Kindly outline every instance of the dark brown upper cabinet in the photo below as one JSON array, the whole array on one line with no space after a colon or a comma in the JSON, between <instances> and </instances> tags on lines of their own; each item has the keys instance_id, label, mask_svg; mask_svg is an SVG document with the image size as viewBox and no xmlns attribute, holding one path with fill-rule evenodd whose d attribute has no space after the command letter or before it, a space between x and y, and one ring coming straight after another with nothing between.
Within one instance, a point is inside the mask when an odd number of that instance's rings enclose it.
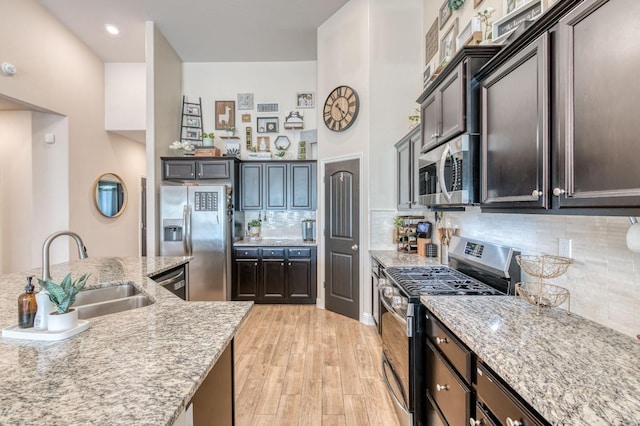
<instances>
[{"instance_id":1,"label":"dark brown upper cabinet","mask_svg":"<svg viewBox=\"0 0 640 426\"><path fill-rule=\"evenodd\" d=\"M399 210L406 209L418 208L425 209L419 203L419 181L418 177L419 171L419 165L418 165L421 149L420 126L416 126L395 145L397 154L397 207Z\"/></svg>"},{"instance_id":2,"label":"dark brown upper cabinet","mask_svg":"<svg viewBox=\"0 0 640 426\"><path fill-rule=\"evenodd\" d=\"M481 158L481 205L486 206L517 207L522 208L549 208L548 188L549 142L549 58L548 54L549 36L545 33L536 41L520 51L516 55L496 69L490 76L482 81L480 86L482 107Z\"/></svg>"},{"instance_id":3,"label":"dark brown upper cabinet","mask_svg":"<svg viewBox=\"0 0 640 426\"><path fill-rule=\"evenodd\" d=\"M417 101L421 106L421 151L423 152L439 145L464 132L478 133L478 101L477 90L473 87L472 76L493 56L499 51L500 47L496 46L465 46L457 53L439 75L424 91Z\"/></svg>"}]
</instances>

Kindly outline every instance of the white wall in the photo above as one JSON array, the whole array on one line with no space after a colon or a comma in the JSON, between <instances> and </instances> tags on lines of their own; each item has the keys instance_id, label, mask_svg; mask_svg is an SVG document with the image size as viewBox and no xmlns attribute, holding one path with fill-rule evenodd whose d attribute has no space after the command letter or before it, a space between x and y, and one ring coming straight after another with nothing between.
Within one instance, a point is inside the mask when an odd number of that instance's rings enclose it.
<instances>
[{"instance_id":1,"label":"white wall","mask_svg":"<svg viewBox=\"0 0 640 426\"><path fill-rule=\"evenodd\" d=\"M404 0L391 2L380 0L351 0L318 29L318 91L324 98L334 87L347 84L356 90L360 99L360 111L356 121L347 131L336 133L321 125L318 130L319 211L324 212L324 188L322 181L325 163L346 158L361 158L360 279L361 321L370 321L371 305L367 250L370 246L370 209L394 209L396 204L394 193L396 178L394 143L408 131L408 117L416 106L415 101L421 89L420 49L422 37L422 0ZM324 303L322 284L325 278L324 240L319 238L319 284L320 305ZM322 213L317 227L319 237L324 226Z\"/></svg>"},{"instance_id":2,"label":"white wall","mask_svg":"<svg viewBox=\"0 0 640 426\"><path fill-rule=\"evenodd\" d=\"M225 130L215 130L214 101L236 101L235 119L236 135L240 138L241 158L246 159L247 155L245 134L247 126L252 128L252 142L255 147L257 135L270 137L271 152L274 152L273 144L277 135L286 135L292 144L287 151L287 158L296 159L300 137L300 131L285 130L283 127L286 111L296 110L296 92L315 92L317 65L316 61L301 61L297 62L255 62L233 63L183 63L183 92L192 101L202 98L203 130L207 133L215 133L215 146L226 152L226 146L221 136L226 136ZM256 117L279 117L279 133L256 134ZM254 93L254 110L237 110L237 93ZM302 108L305 130L317 128L316 108ZM280 104L280 113L256 113L256 103L275 102ZM251 114L250 123L242 123L241 114ZM318 98L316 93L316 105L325 100Z\"/></svg>"},{"instance_id":3,"label":"white wall","mask_svg":"<svg viewBox=\"0 0 640 426\"><path fill-rule=\"evenodd\" d=\"M146 63L105 63L105 129L145 144L146 116Z\"/></svg>"},{"instance_id":4,"label":"white wall","mask_svg":"<svg viewBox=\"0 0 640 426\"><path fill-rule=\"evenodd\" d=\"M31 172L35 174L44 173L59 179L61 173L68 173L68 227L82 236L91 256L118 255L136 255L138 251L138 239L130 237L138 233L138 207L137 196L129 199L129 207L124 215L114 219L104 220L95 209L92 198L94 181L101 174L107 171L125 175L122 168L126 166L128 171L138 170L138 175L144 174L144 147L119 136L108 135L104 128L104 63L35 0L0 0L0 38L2 45L0 60L12 62L17 68L16 76L0 78L0 94L68 118L68 164L53 163ZM36 215L42 223L41 233L50 233L58 230L59 222L50 220L43 212L29 210L25 215ZM138 182L126 181L128 187L135 190ZM25 146L30 146L31 140L27 138ZM24 228L14 232L27 232Z\"/></svg>"}]
</instances>

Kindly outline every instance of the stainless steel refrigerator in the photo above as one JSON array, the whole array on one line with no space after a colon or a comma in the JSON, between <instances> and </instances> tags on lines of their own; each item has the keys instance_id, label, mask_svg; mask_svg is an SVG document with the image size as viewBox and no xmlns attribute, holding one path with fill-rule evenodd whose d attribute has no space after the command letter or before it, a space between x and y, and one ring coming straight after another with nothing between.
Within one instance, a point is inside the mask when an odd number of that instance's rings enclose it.
<instances>
[{"instance_id":1,"label":"stainless steel refrigerator","mask_svg":"<svg viewBox=\"0 0 640 426\"><path fill-rule=\"evenodd\" d=\"M201 185L199 186L162 186L160 196L160 254L166 256L194 256L189 265L189 280L187 290L187 301L230 300L231 292L231 224L232 206L230 192L225 185Z\"/></svg>"}]
</instances>

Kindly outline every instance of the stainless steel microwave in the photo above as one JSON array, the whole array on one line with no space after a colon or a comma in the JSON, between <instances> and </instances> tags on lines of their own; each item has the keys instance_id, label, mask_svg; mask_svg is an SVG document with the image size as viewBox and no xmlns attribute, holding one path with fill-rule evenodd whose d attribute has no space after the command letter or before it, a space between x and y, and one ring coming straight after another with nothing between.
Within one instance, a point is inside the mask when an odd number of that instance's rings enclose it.
<instances>
[{"instance_id":1,"label":"stainless steel microwave","mask_svg":"<svg viewBox=\"0 0 640 426\"><path fill-rule=\"evenodd\" d=\"M457 206L476 204L478 200L478 165L477 156L479 144L479 135L464 134L444 144L427 151L419 157L419 175L418 180L420 204L428 207L444 205Z\"/></svg>"}]
</instances>

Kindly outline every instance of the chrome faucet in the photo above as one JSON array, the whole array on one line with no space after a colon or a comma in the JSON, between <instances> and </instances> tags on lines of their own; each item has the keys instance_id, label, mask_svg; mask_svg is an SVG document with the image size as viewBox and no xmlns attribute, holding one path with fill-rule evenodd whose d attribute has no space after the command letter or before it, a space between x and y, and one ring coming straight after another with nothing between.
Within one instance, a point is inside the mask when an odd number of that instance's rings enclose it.
<instances>
[{"instance_id":1,"label":"chrome faucet","mask_svg":"<svg viewBox=\"0 0 640 426\"><path fill-rule=\"evenodd\" d=\"M83 259L87 258L86 248L80 236L73 232L69 231L58 231L48 236L45 240L43 245L42 254L42 280L45 281L50 278L49 251L50 246L53 241L58 237L64 235L70 236L77 242L78 248L79 258Z\"/></svg>"}]
</instances>

